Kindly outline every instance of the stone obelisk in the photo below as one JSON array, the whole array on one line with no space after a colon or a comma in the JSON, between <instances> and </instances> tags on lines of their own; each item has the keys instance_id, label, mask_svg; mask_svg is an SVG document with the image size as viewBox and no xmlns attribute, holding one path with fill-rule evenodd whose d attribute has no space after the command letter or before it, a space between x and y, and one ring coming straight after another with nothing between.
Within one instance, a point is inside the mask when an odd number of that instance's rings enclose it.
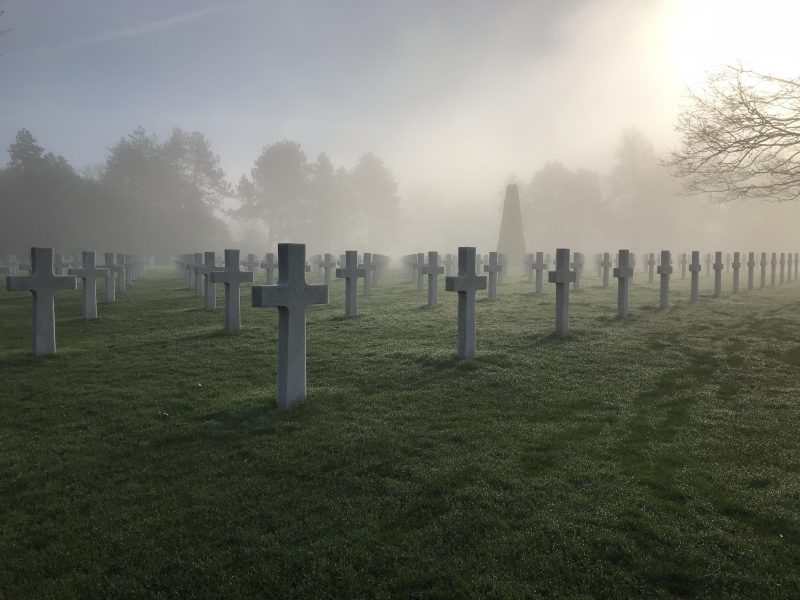
<instances>
[{"instance_id":1,"label":"stone obelisk","mask_svg":"<svg viewBox=\"0 0 800 600\"><path fill-rule=\"evenodd\" d=\"M513 271L521 268L522 262L526 255L526 248L524 240L521 209L518 186L514 184L508 184L506 192L497 248L498 252L506 255L507 259L506 263Z\"/></svg>"}]
</instances>

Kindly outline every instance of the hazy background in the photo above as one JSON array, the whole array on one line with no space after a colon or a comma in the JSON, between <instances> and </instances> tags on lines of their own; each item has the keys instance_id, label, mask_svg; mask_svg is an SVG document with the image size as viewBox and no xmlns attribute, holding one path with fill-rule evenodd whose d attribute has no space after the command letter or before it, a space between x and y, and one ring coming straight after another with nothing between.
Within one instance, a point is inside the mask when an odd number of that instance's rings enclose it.
<instances>
[{"instance_id":1,"label":"hazy background","mask_svg":"<svg viewBox=\"0 0 800 600\"><path fill-rule=\"evenodd\" d=\"M376 251L405 252L470 244L487 250L496 245L503 189L509 180L521 183L527 245L531 250L566 245L589 251L627 246L645 250L662 248L795 249L798 205L751 205L717 208L697 198L674 197L677 186L658 165L658 160L677 142L672 128L687 85L699 86L707 69L740 60L752 67L788 77L798 76L800 49L794 28L800 20L800 2L779 1L753 3L745 0L671 1L666 0L307 2L116 0L4 0L0 29L12 29L0 38L0 147L12 145L19 128L29 128L42 148L65 157L76 170L102 171L111 147L139 126L164 141L175 127L204 133L234 189L265 147L285 139L297 141L311 164L324 151L336 168L353 169L365 153L373 153L394 173L400 205L391 223L354 239ZM223 216L244 251L266 251L257 245L263 229ZM313 246L324 223L309 225L305 241L318 251L343 249ZM205 248L208 240L175 236L194 248L176 247L174 252ZM235 208L238 201L230 197L221 208Z\"/></svg>"}]
</instances>

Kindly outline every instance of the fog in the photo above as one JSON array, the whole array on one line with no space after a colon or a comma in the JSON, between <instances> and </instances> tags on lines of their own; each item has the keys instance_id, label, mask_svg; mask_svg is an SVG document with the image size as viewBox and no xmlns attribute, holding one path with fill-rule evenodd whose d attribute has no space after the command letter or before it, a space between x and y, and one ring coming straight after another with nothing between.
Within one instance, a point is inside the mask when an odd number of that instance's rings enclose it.
<instances>
[{"instance_id":1,"label":"fog","mask_svg":"<svg viewBox=\"0 0 800 600\"><path fill-rule=\"evenodd\" d=\"M563 2L504 1L322 2L73 1L6 0L0 22L0 69L2 76L0 146L11 147L23 127L31 131L37 144L118 194L120 203L147 203L132 195L119 162L131 147L149 148L156 161L174 157L173 128L203 134L231 189L216 180L199 194L199 206L228 225L225 233L210 218L185 232L186 218L167 219L164 192L181 186L154 188L149 201L160 214L130 213L128 224L156 228L175 242L157 245L159 252L176 253L236 244L246 251L265 252L276 240L304 241L313 252L342 251L345 246L396 254L433 249L453 252L457 245L475 245L484 251L496 248L504 188L511 181L520 186L526 243L530 251L566 246L587 252L630 247L636 250L742 250L793 249L799 205L756 202L719 206L712 197L684 196L662 161L679 142L674 127L688 88L701 86L708 71L737 61L787 77L796 77L800 54L791 28L800 12L790 1L761 2L757 10L743 1L604 0ZM47 208L37 221L0 251L20 251L20 245L107 246L115 240L144 253L155 241L118 234L103 238L104 218L95 208L88 232ZM304 157L299 164L278 157L257 176L252 171L258 158L285 139L296 142ZM298 193L289 178L269 179L297 167L315 181ZM257 198L280 191L293 208L284 214L271 203L267 212ZM18 196L5 195L3 210L30 224ZM329 183L318 186L321 152L331 159ZM118 144L139 127L152 137L124 146ZM92 188L93 207L109 206L103 188ZM379 165L397 182L394 190L388 189Z\"/></svg>"}]
</instances>

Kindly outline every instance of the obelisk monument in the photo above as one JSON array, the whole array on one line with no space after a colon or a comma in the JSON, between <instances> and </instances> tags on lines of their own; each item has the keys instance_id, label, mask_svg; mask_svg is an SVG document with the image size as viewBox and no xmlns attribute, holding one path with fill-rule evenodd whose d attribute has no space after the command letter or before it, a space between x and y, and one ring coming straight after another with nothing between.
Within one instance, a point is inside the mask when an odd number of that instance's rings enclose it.
<instances>
[{"instance_id":1,"label":"obelisk monument","mask_svg":"<svg viewBox=\"0 0 800 600\"><path fill-rule=\"evenodd\" d=\"M514 184L508 184L506 191L497 249L498 253L506 254L507 260L506 264L513 270L519 270L526 255L526 248L523 233L522 217L518 186Z\"/></svg>"}]
</instances>

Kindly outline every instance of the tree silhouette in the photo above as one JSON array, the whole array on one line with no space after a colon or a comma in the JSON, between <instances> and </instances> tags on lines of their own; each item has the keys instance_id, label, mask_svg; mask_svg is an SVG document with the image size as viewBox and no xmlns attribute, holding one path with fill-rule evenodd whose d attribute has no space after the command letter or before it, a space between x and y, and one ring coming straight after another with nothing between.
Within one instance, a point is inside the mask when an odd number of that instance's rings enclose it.
<instances>
[{"instance_id":1,"label":"tree silhouette","mask_svg":"<svg viewBox=\"0 0 800 600\"><path fill-rule=\"evenodd\" d=\"M680 149L672 153L669 162L675 175L684 178L684 191L689 194L711 194L716 201L723 202L753 198L776 202L800 199L800 79L785 79L753 71L739 65L728 67L710 76L703 92L690 92L691 104L679 114L677 129L683 136Z\"/></svg>"}]
</instances>

